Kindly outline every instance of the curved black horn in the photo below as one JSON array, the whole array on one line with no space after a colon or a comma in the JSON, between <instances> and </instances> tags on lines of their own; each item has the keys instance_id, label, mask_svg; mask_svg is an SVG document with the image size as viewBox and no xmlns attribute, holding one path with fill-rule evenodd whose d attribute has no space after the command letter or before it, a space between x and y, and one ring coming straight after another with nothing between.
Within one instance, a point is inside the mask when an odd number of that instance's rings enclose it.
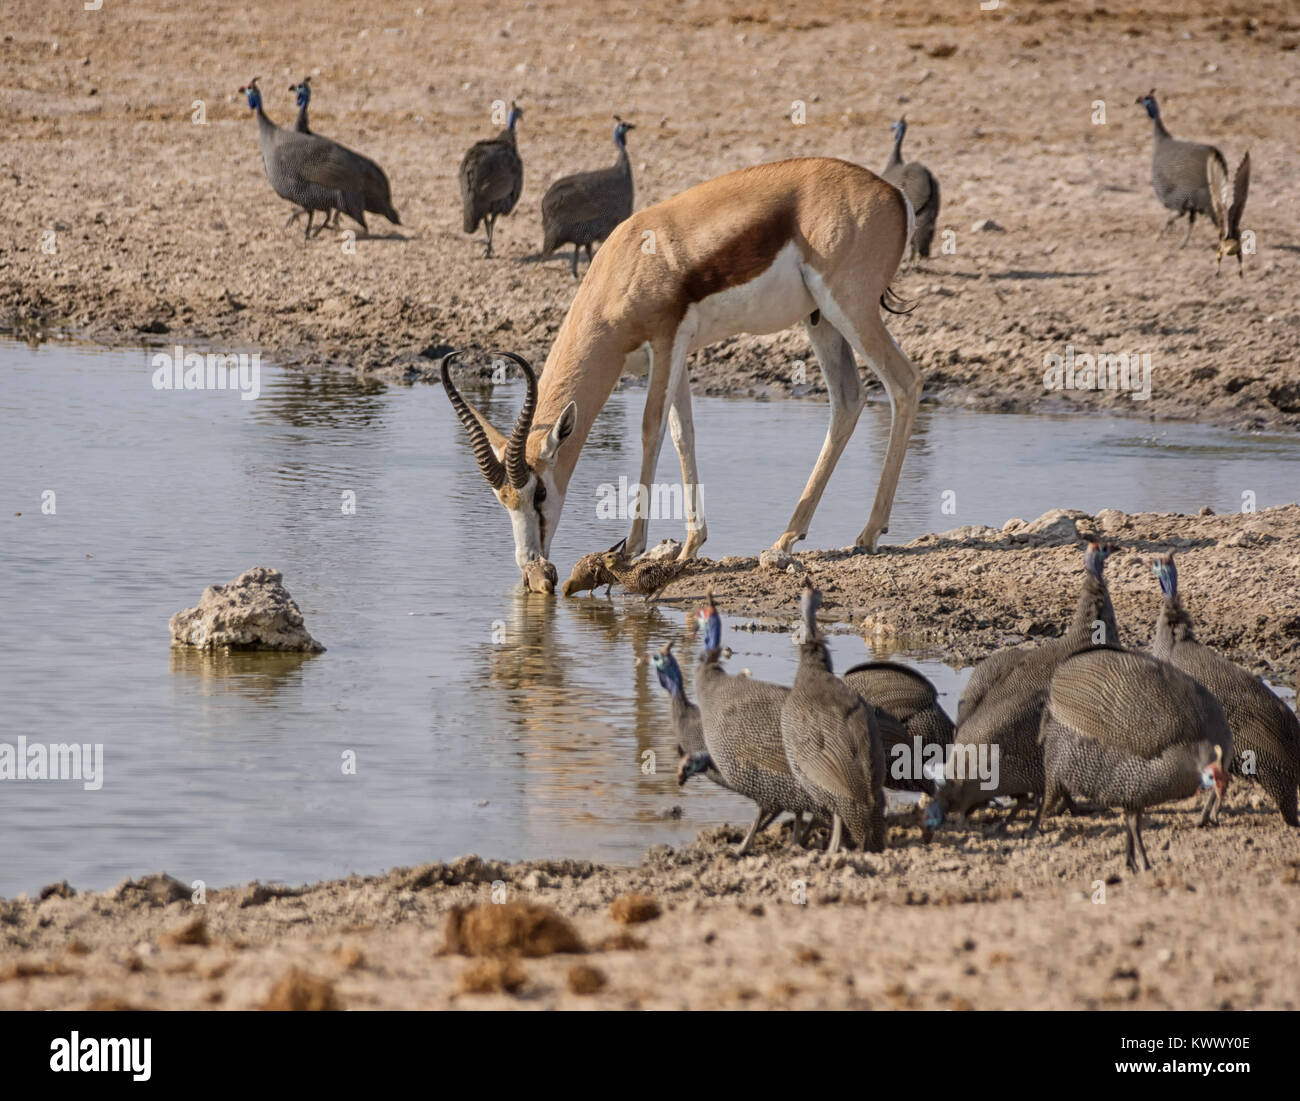
<instances>
[{"instance_id":1,"label":"curved black horn","mask_svg":"<svg viewBox=\"0 0 1300 1101\"><path fill-rule=\"evenodd\" d=\"M484 427L450 380L449 364L460 354L454 350L442 359L441 376L446 393L469 436L474 452L482 473L494 490L500 489L505 482L506 472L502 463L493 450Z\"/></svg>"},{"instance_id":2,"label":"curved black horn","mask_svg":"<svg viewBox=\"0 0 1300 1101\"><path fill-rule=\"evenodd\" d=\"M530 473L526 457L526 445L536 409L538 392L536 375L530 364L522 357L513 353L502 351L493 354L504 356L519 366L524 374L527 387L525 401L508 441L505 452L505 466L512 485L518 489L525 485Z\"/></svg>"}]
</instances>

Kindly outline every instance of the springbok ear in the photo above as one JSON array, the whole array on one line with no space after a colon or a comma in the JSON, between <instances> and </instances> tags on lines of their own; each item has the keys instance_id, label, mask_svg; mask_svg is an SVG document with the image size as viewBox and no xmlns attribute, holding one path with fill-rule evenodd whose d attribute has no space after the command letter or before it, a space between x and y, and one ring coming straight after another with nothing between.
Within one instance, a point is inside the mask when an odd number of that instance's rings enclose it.
<instances>
[{"instance_id":1,"label":"springbok ear","mask_svg":"<svg viewBox=\"0 0 1300 1101\"><path fill-rule=\"evenodd\" d=\"M576 403L572 401L563 409L559 417L551 428L539 456L542 461L553 462L559 447L575 430L577 421L577 410Z\"/></svg>"}]
</instances>

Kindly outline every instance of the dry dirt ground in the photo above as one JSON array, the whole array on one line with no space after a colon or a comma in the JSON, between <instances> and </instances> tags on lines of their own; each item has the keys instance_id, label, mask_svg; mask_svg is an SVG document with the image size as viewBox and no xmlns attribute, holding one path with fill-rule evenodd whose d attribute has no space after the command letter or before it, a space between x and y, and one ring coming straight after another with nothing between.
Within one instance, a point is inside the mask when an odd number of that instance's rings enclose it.
<instances>
[{"instance_id":1,"label":"dry dirt ground","mask_svg":"<svg viewBox=\"0 0 1300 1101\"><path fill-rule=\"evenodd\" d=\"M429 377L445 347L506 345L541 361L575 289L564 257L537 263L540 193L555 175L612 161L609 115L628 117L640 205L737 166L798 154L833 154L879 166L888 154L890 120L907 113L908 153L938 174L956 250L903 273L898 287L919 309L890 324L938 397L993 408L1047 408L1042 356L1066 349L1153 353L1153 397L1073 394L1067 404L1275 428L1300 425L1299 279L1296 63L1300 21L1290 3L1011 3L984 14L975 0L906 4L829 0L796 15L760 2L738 14L716 0L638 7L535 2L478 5L471 19L447 5L288 2L241 9L209 2L64 5L8 0L0 33L0 169L7 217L0 227L0 326L32 338L59 324L102 343L190 341L318 368L338 365L398 382ZM898 820L881 856L789 853L774 830L747 859L728 852L739 831L712 831L681 851L654 850L634 869L561 862L500 865L476 858L295 889L211 888L199 907L184 886L160 879L95 895L55 886L44 899L0 901L0 1008L337 1006L341 1007L1299 1007L1300 843L1256 792L1237 782L1219 828L1197 831L1187 804L1155 810L1145 833L1156 870L1140 878L1124 874L1118 816L1061 819L1041 838L985 836L986 819L945 827L927 847L913 822ZM1095 529L1123 547L1106 567L1126 643L1145 641L1158 604L1146 557L1172 547L1201 637L1254 670L1294 684L1300 656L1299 507L1235 516L1073 515L926 537L877 557L810 551L798 556L827 594L826 614L878 647L927 645L972 659L1010 641L1059 632L1082 576L1077 534ZM254 124L234 89L260 75L272 118L292 122L289 82L314 74L313 128L374 156L388 170L403 223L347 250L334 235L304 243L264 180ZM1245 277L1214 275L1212 230L1202 224L1181 252L1149 187L1150 130L1134 96L1155 85L1174 134L1218 143L1232 162L1249 148L1255 169L1246 221L1259 240ZM461 230L455 168L470 141L491 133L491 101L521 100L525 192L490 262ZM453 906L487 904L498 880L507 900L540 903L571 919L586 952L503 962L442 953ZM712 583L731 627L789 624L801 577L729 559L695 566L664 597L687 607ZM699 391L790 393L791 362L809 355L801 334L729 342L693 364ZM629 891L652 895L662 913L620 935L609 904ZM786 118L795 99L807 103L807 125ZM972 232L979 219L995 219L1003 232Z\"/></svg>"},{"instance_id":2,"label":"dry dirt ground","mask_svg":"<svg viewBox=\"0 0 1300 1101\"><path fill-rule=\"evenodd\" d=\"M988 13L974 0L826 0L793 14L773 3L674 2L649 6L544 0L474 5L302 0L242 8L206 0L51 5L42 0L7 0L0 40L0 172L7 214L0 231L0 324L25 335L59 324L104 343L187 341L312 366L333 364L395 380L429 378L447 347L509 347L541 363L575 289L563 256L539 264L541 193L557 175L612 162L611 113L637 122L630 141L640 207L734 168L795 155L836 155L879 168L889 154L889 122L905 113L911 127L904 151L931 167L943 186L939 231L952 230L954 250L904 273L898 286L919 308L891 326L937 396L991 408L1098 407L1243 425L1300 425L1300 366L1297 362L1300 172L1297 52L1300 18L1290 0L1120 0L1007 0ZM371 155L389 172L402 227L373 219L374 238L351 246L328 233L306 244L264 178L254 122L236 88L259 75L273 119L291 125L295 109L287 86L309 72L314 77L313 129ZM1178 232L1156 240L1165 216L1150 189L1151 128L1134 97L1155 86L1174 135L1218 144L1233 165L1249 149L1254 170L1245 222L1258 241L1244 280L1213 270L1214 230L1203 222L1182 251ZM526 181L515 215L500 224L496 260L461 231L456 167L470 142L493 133L491 102L516 98L527 110L519 135ZM730 341L697 358L694 382L700 391L790 393L794 360L810 358L803 333ZM1081 351L1151 353L1154 394L1143 404L1124 394L1045 393L1043 357ZM805 125L790 119L795 100L804 103ZM973 232L987 218L1003 232Z\"/></svg>"}]
</instances>

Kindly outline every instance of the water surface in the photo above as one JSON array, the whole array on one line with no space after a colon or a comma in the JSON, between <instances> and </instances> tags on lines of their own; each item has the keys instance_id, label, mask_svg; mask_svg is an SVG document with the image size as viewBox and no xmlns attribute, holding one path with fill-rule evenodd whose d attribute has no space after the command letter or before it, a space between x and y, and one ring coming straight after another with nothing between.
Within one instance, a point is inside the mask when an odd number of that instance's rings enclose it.
<instances>
[{"instance_id":1,"label":"water surface","mask_svg":"<svg viewBox=\"0 0 1300 1101\"><path fill-rule=\"evenodd\" d=\"M683 610L616 598L562 600L519 594L508 522L486 487L440 388L391 389L265 369L258 401L227 392L154 391L148 353L0 344L0 461L2 492L0 659L4 688L0 741L103 743L106 780L94 793L74 783L0 782L0 830L7 840L0 895L62 879L92 889L155 869L217 885L254 879L300 881L476 852L506 859L564 855L630 863L656 842L682 843L707 824L748 818L745 802L704 784L676 787L665 696L634 656L682 634ZM1300 481L1300 446L1293 440L1097 416L1029 417L926 407L909 453L887 541L904 542L926 531L1035 516L1054 506L1171 511L1236 509L1249 489L1261 508L1291 500ZM782 532L826 432L824 403L698 399L694 405L711 555L758 552ZM209 659L169 649L167 617L254 564L278 567L327 653L314 658L253 654ZM600 485L636 475L643 390L616 393L590 436L552 553L564 572L578 554L616 541L627 523L597 518ZM870 406L830 486L810 532L809 546L847 546L866 522L888 410ZM796 659L788 634L729 634L737 662L758 676L789 681ZM951 712L965 677L931 656L913 656L938 685ZM508 427L522 393L517 383L480 398L496 423ZM832 646L841 669L872 656L858 637L839 636ZM664 482L680 476L670 445L659 468ZM652 524L652 539L682 534L677 521ZM659 755L656 773L642 772L646 750ZM356 753L356 775L343 774L344 753ZM54 491L55 514L42 514L44 491Z\"/></svg>"}]
</instances>

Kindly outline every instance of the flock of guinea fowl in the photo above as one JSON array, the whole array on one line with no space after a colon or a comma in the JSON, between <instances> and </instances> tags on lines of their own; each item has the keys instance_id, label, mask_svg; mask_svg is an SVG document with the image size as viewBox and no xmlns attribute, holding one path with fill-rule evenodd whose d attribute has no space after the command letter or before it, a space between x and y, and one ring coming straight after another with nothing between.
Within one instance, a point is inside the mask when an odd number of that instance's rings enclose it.
<instances>
[{"instance_id":1,"label":"flock of guinea fowl","mask_svg":"<svg viewBox=\"0 0 1300 1101\"><path fill-rule=\"evenodd\" d=\"M748 852L757 834L784 813L793 814L792 843L810 845L817 829L828 829L827 852L846 846L880 852L886 845L884 788L923 792L923 836L977 808L1016 799L1000 830L1033 800L1038 803L1029 834L1060 808L1086 814L1083 803L1122 810L1126 824L1126 863L1134 871L1150 868L1140 829L1145 808L1206 792L1198 824L1215 824L1231 775L1263 787L1289 826L1297 828L1297 787L1300 783L1300 721L1262 681L1195 639L1192 620L1182 603L1172 554L1153 562L1163 596L1147 651L1123 648L1104 578L1104 562L1115 547L1092 539L1084 552L1085 576L1073 620L1056 639L999 650L976 667L961 698L956 723L941 708L934 685L910 667L890 662L866 662L837 677L816 615L822 598L808 581L803 594L799 662L790 688L725 671L719 612L712 598L695 615L703 639L690 699L671 643L649 657L670 699L681 783L698 774L755 802L757 814L738 851ZM307 237L315 214L347 214L365 228L365 212L376 212L399 224L386 175L375 162L309 130L310 77L290 88L300 112L292 131L267 120L256 80L241 89L258 118L264 166L274 190L308 216ZM1174 219L1188 217L1185 246L1197 214L1211 218L1218 231L1217 261L1242 254L1240 226L1251 172L1248 154L1233 174L1217 148L1173 139L1165 129L1153 91L1139 99L1154 125L1153 190ZM572 268L632 212L632 181L626 143L632 125L619 119L613 133L619 156L613 167L563 178L551 186L543 200L544 255L572 243ZM460 167L465 232L484 226L489 257L496 220L513 212L522 187L522 163L515 137L522 110L512 103L500 134L471 146ZM680 574L682 564L647 558L633 563L616 548L581 559L563 590L566 595L617 583L650 599ZM917 216L912 249L927 257L939 208L939 182L925 167L901 158L906 121L898 120L884 178L906 193ZM554 591L554 567L535 586Z\"/></svg>"}]
</instances>

